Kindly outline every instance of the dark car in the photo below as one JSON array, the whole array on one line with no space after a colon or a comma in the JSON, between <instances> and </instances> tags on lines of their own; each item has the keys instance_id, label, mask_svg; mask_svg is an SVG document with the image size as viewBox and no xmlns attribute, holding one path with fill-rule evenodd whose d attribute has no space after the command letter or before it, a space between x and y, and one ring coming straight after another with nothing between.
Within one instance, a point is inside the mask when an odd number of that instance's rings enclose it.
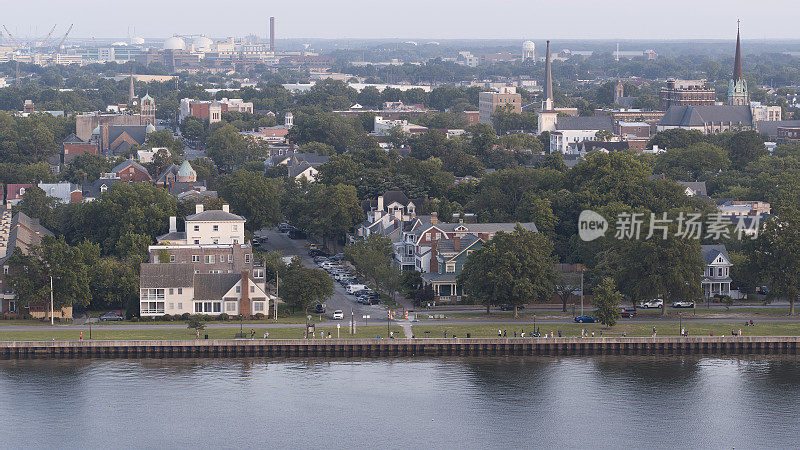
<instances>
[{"instance_id":1,"label":"dark car","mask_svg":"<svg viewBox=\"0 0 800 450\"><path fill-rule=\"evenodd\" d=\"M632 318L636 316L638 312L634 309L633 309L622 308L620 312L620 317L625 318Z\"/></svg>"},{"instance_id":2,"label":"dark car","mask_svg":"<svg viewBox=\"0 0 800 450\"><path fill-rule=\"evenodd\" d=\"M115 311L110 311L101 315L99 318L100 321L120 321L124 320L124 317L119 313Z\"/></svg>"},{"instance_id":3,"label":"dark car","mask_svg":"<svg viewBox=\"0 0 800 450\"><path fill-rule=\"evenodd\" d=\"M514 309L514 305L506 304L500 306L501 311L513 311ZM518 305L517 307L517 311L525 309L523 305Z\"/></svg>"},{"instance_id":4,"label":"dark car","mask_svg":"<svg viewBox=\"0 0 800 450\"><path fill-rule=\"evenodd\" d=\"M294 227L290 225L287 223L283 223L278 226L278 230L279 232L284 233L291 231Z\"/></svg>"},{"instance_id":5,"label":"dark car","mask_svg":"<svg viewBox=\"0 0 800 450\"><path fill-rule=\"evenodd\" d=\"M322 250L317 249L313 249L309 251L309 256L316 257L328 257L329 255L328 253Z\"/></svg>"},{"instance_id":6,"label":"dark car","mask_svg":"<svg viewBox=\"0 0 800 450\"><path fill-rule=\"evenodd\" d=\"M325 313L325 309L323 305L321 304L316 304L313 311L316 314L321 314Z\"/></svg>"},{"instance_id":7,"label":"dark car","mask_svg":"<svg viewBox=\"0 0 800 450\"><path fill-rule=\"evenodd\" d=\"M583 315L574 318L574 321L578 323L593 323L597 320L593 317L588 315Z\"/></svg>"}]
</instances>

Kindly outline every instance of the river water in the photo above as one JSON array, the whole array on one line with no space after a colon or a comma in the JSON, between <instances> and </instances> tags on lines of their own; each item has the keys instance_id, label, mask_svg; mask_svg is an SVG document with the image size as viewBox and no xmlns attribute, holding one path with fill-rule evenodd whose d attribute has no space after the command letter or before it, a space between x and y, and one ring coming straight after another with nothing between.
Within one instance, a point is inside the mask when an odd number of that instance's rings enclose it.
<instances>
[{"instance_id":1,"label":"river water","mask_svg":"<svg viewBox=\"0 0 800 450\"><path fill-rule=\"evenodd\" d=\"M250 359L208 360L42 360L0 361L0 437L4 448L406 448L620 448L665 448L797 447L800 440L800 359L793 357L747 359L684 357L553 357L509 358L330 360L272 360Z\"/></svg>"}]
</instances>

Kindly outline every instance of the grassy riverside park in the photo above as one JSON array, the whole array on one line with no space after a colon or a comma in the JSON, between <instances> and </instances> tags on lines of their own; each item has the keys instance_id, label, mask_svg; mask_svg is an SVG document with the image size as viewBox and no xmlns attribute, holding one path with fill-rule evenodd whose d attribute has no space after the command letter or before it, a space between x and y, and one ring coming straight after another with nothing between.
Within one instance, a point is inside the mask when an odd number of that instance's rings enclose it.
<instances>
[{"instance_id":1,"label":"grassy riverside park","mask_svg":"<svg viewBox=\"0 0 800 450\"><path fill-rule=\"evenodd\" d=\"M134 330L106 330L101 327L92 327L92 340L195 340L196 336L194 329ZM0 341L49 341L54 339L57 341L80 340L80 330L39 330L35 329L22 331L4 331L0 330ZM244 330L249 339L251 329L255 330L255 340L263 339L264 332L269 331L269 339L302 339L304 327L280 328L262 328L245 326ZM375 338L378 334L382 338L386 337L386 326L358 326L355 335L348 334L348 327L343 324L339 331L341 338ZM239 329L229 328L225 329L208 329L200 330L201 340L206 334L211 339L233 339ZM330 332L332 339L337 337L337 327L316 327L318 340L320 330L326 333ZM390 329L398 339L404 336L401 326L392 325ZM84 341L89 339L89 331L83 331Z\"/></svg>"},{"instance_id":2,"label":"grassy riverside park","mask_svg":"<svg viewBox=\"0 0 800 450\"><path fill-rule=\"evenodd\" d=\"M553 332L557 336L560 329L563 337L580 337L582 329L586 329L591 337L592 330L598 338L602 330L603 337L621 337L625 332L627 337L645 337L652 336L652 328L656 327L658 336L680 336L680 323L632 322L620 321L610 329L598 323L571 324L537 323L541 334ZM448 337L466 338L468 332L472 338L486 338L497 337L498 329L506 331L506 337L513 337L516 330L518 338L524 329L527 338L533 329L533 324L517 322L502 324L449 325L445 324L427 325L416 325L412 327L415 338L442 338L446 332ZM800 335L800 323L763 323L757 322L755 327L745 327L743 321L726 323L683 323L683 327L687 330L689 336L709 336L712 332L714 336L731 335L731 330L742 330L742 336L795 336ZM425 331L430 332L426 337Z\"/></svg>"}]
</instances>

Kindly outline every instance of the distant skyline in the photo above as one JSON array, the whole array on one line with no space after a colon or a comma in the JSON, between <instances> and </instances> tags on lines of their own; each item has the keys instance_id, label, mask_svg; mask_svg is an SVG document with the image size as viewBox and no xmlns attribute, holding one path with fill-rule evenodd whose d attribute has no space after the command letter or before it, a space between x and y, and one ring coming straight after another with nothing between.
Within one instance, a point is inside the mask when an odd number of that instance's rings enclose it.
<instances>
[{"instance_id":1,"label":"distant skyline","mask_svg":"<svg viewBox=\"0 0 800 450\"><path fill-rule=\"evenodd\" d=\"M71 37L126 38L129 25L138 37L165 38L175 34L203 34L216 38L254 34L266 37L269 16L276 16L276 37L280 39L293 38L326 39L349 38L452 39L649 39L735 39L736 19L742 19L742 40L773 39L800 39L791 0L765 0L754 2L750 0L675 0L670 3L624 0L493 0L413 0L385 2L307 0L296 2L283 1L241 0L226 2L203 0L186 1L144 0L129 3L130 9L121 8L125 3L94 0L31 0L24 2L3 2L2 23L21 39L45 36L54 24L58 24L54 36L62 36L71 22L75 24Z\"/></svg>"}]
</instances>

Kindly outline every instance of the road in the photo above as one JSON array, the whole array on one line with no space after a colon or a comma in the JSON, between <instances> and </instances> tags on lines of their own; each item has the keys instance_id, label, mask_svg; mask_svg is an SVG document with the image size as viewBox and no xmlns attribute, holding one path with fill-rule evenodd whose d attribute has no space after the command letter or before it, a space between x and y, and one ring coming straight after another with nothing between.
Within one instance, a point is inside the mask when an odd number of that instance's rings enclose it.
<instances>
[{"instance_id":1,"label":"road","mask_svg":"<svg viewBox=\"0 0 800 450\"><path fill-rule=\"evenodd\" d=\"M330 319L335 310L342 310L345 314L345 320L336 322L344 324L349 323L351 315L355 318L359 326L366 322L378 324L385 323L387 311L384 305L364 305L357 303L355 297L347 294L344 287L334 281L335 294L326 302L326 311L324 315ZM293 240L288 238L287 234L268 229L264 229L257 232L258 236L264 236L268 237L268 243L262 246L263 250L270 251L275 250L286 256L300 256L304 265L310 267L319 268L307 253L308 241L304 239ZM369 319L364 319L364 315L370 315Z\"/></svg>"}]
</instances>

